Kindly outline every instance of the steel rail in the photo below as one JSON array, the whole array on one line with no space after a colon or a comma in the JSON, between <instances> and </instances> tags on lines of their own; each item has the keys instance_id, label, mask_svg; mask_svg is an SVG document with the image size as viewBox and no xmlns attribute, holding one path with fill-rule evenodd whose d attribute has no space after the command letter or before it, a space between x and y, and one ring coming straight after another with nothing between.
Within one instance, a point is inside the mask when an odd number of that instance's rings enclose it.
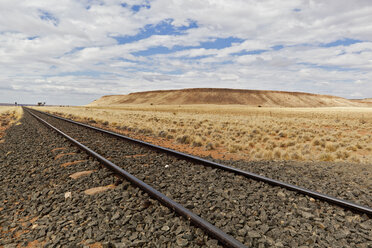
<instances>
[{"instance_id":1,"label":"steel rail","mask_svg":"<svg viewBox=\"0 0 372 248\"><path fill-rule=\"evenodd\" d=\"M207 221L195 214L178 203L169 198L163 194L137 178L123 169L89 148L61 131L27 109L25 110L38 120L45 125L58 133L70 141L75 145L86 152L90 155L98 160L102 164L109 169L119 176L125 179L148 194L153 198L159 201L160 203L174 211L179 215L183 216L193 224L203 230L211 236L218 240L227 247L238 248L245 248L246 246Z\"/></svg>"},{"instance_id":2,"label":"steel rail","mask_svg":"<svg viewBox=\"0 0 372 248\"><path fill-rule=\"evenodd\" d=\"M110 131L95 127L82 123L71 120L33 109L34 110L41 113L49 116L55 118L88 128L95 130L99 132L105 133L115 137L127 140L135 143L140 144L159 151L196 163L215 168L217 168L250 178L258 181L262 181L269 184L282 187L317 199L343 207L343 208L372 216L372 208L348 201L331 196L318 192L314 191L301 187L263 176L257 174L232 167L228 166L205 159L195 156L167 148L156 145L136 139L120 134Z\"/></svg>"}]
</instances>

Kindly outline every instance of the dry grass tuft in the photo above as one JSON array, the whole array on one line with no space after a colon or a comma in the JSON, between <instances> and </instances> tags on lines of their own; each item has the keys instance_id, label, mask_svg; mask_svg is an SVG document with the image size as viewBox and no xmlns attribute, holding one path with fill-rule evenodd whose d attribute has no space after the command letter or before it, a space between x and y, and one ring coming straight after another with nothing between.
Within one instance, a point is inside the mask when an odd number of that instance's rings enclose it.
<instances>
[{"instance_id":1,"label":"dry grass tuft","mask_svg":"<svg viewBox=\"0 0 372 248\"><path fill-rule=\"evenodd\" d=\"M319 160L321 161L325 161L330 162L334 161L334 158L332 154L328 153L322 153L321 155L320 153Z\"/></svg>"}]
</instances>

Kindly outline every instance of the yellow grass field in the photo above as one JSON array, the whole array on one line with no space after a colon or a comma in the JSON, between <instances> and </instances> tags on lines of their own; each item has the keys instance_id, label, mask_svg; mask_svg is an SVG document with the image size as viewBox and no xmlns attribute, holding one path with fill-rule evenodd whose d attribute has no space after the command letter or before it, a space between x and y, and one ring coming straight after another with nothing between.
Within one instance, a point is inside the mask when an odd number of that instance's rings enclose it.
<instances>
[{"instance_id":1,"label":"yellow grass field","mask_svg":"<svg viewBox=\"0 0 372 248\"><path fill-rule=\"evenodd\" d=\"M217 158L227 158L253 160L285 160L308 161L341 161L357 163L372 163L372 108L346 107L318 108L270 108L248 107L241 105L124 105L108 107L35 107L35 108L98 126L111 129L148 141L198 155L210 155Z\"/></svg>"},{"instance_id":2,"label":"yellow grass field","mask_svg":"<svg viewBox=\"0 0 372 248\"><path fill-rule=\"evenodd\" d=\"M0 106L0 141L3 136L6 129L11 125L19 120L22 116L23 112L21 107L9 106Z\"/></svg>"}]
</instances>

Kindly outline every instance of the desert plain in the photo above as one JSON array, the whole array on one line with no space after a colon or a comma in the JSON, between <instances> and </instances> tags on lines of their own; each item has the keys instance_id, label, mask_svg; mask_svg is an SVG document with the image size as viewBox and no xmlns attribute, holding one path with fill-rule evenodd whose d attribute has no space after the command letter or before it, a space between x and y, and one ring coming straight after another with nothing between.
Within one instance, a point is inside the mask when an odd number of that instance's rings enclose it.
<instances>
[{"instance_id":1,"label":"desert plain","mask_svg":"<svg viewBox=\"0 0 372 248\"><path fill-rule=\"evenodd\" d=\"M228 159L261 160L329 161L334 161L360 163L372 163L372 108L360 107L287 108L277 107L255 107L240 105L212 105L131 105L109 106L73 107L38 107L38 109L79 121L106 128L140 139L197 155Z\"/></svg>"},{"instance_id":2,"label":"desert plain","mask_svg":"<svg viewBox=\"0 0 372 248\"><path fill-rule=\"evenodd\" d=\"M31 106L36 109L120 133L138 139L216 161L237 168L360 204L364 206L370 206L372 162L372 110L367 100L355 101L329 96L306 94L267 92L262 93L252 92L256 96L248 97L239 105L234 100L244 98L243 94L230 96L224 91L216 92L194 91L189 94L159 94L149 93L119 96L105 96L85 106ZM219 198L209 192L213 188L218 192L232 192L229 197L236 199L248 196L244 201L231 201L231 209L239 214L236 220L251 223L258 232L248 234L248 239L238 236L239 240L252 244L263 241L259 237L268 237L271 247L276 243L269 237L290 230L298 230L299 235L280 237L287 244L313 244L314 240L303 237L318 235L323 247L330 247L331 242L336 247L341 247L343 243L360 244L362 248L370 233L370 221L368 216L338 209L328 204L319 210L320 202L313 198L302 197L282 189L266 194L265 187L274 190L271 186L238 176L222 175L211 168L205 168L194 164L182 163L183 172L176 177L170 170L175 171L178 161L172 160L163 161L163 156L142 159L141 152L137 150L129 161L126 156L116 159L122 166L146 180L158 180L160 185L175 178L176 184L181 181L190 190L190 174L201 177L195 180L208 192L208 196L195 198L195 193L184 190L190 195L184 199L202 199L199 203L192 205L194 211L201 211L197 208L207 206L214 217L221 211L211 207ZM50 200L58 199L64 207L76 204L87 206L87 214L96 209L96 203L114 206L108 193L95 196L78 196L76 191L72 193L74 203L66 198L66 170L69 170L70 178L77 173L87 172L88 161L83 153L78 152L76 147L66 144L64 139L56 139L55 134L36 125L36 120L26 113L24 119L18 120L22 115L22 107L0 107L2 131L14 124L2 139L4 163L3 171L20 158L24 159L23 165L14 168L28 170L32 177L39 175L38 170L50 177L60 179L57 184L51 185L49 180L39 186L53 189L45 192L59 192ZM50 218L49 214L39 217L39 209L51 212L50 201L40 208L41 201L33 201L33 207L21 214L32 213L29 220L31 229ZM19 195L7 190L2 195L12 200L0 206L3 216L10 216L9 224L18 213ZM115 181L104 175L96 177L97 173L107 173L102 170L96 170L96 162L89 169L91 177L81 182L93 185L79 185L79 189L96 188L104 177L111 187ZM14 242L16 236L24 234L34 240L41 235L36 241L54 243L53 236L44 240L45 233L36 229L10 237L5 242ZM25 149L35 150L34 145L37 149L33 156L39 158L41 154L51 162L47 169L43 161L30 162L27 157L18 156ZM97 151L106 144L104 140L89 133L82 138L91 137L90 145ZM119 153L129 148L112 139L109 154ZM93 232L82 231L82 237L97 245L102 244L91 239L93 233L102 233L101 226ZM60 207L66 211L54 215L53 225L62 218L71 216L70 208ZM52 234L69 242L67 228ZM176 189L166 193L173 197L180 197L178 188L171 184L165 189ZM261 221L270 222L276 228L262 230L257 225L262 225ZM19 189L13 185L19 182L2 173L12 189ZM85 216L81 211L76 211L76 224ZM25 187L18 190L22 194L29 184L21 183ZM231 188L234 182L238 182L240 189ZM26 236L16 241L27 243ZM21 182L33 180L22 176ZM129 243L125 238L114 241ZM127 198L121 207L129 206ZM269 207L263 207L263 201L267 201ZM231 218L229 226L236 227ZM202 173L195 173L196 170L208 170ZM40 195L37 191L31 201ZM129 230L127 236L131 237L133 230ZM247 235L239 230L237 235ZM5 229L10 233L17 229ZM30 132L35 135L26 139ZM238 193L247 190L247 195ZM142 206L139 201L134 206ZM21 224L26 220L18 219ZM21 130L20 135L14 130ZM56 178L55 173L62 173ZM74 126L70 131L76 131ZM45 144L51 145L45 149ZM312 227L312 233L307 230Z\"/></svg>"}]
</instances>

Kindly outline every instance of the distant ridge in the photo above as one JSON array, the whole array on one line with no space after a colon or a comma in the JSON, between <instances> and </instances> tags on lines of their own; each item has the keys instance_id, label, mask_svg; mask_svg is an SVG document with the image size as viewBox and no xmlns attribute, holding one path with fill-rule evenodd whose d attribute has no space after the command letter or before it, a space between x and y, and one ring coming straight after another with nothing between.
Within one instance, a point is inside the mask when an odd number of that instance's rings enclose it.
<instances>
[{"instance_id":1,"label":"distant ridge","mask_svg":"<svg viewBox=\"0 0 372 248\"><path fill-rule=\"evenodd\" d=\"M127 95L110 95L104 96L99 99L92 102L87 106L99 106L116 105L139 104L170 105L199 104L219 104L224 105L235 104L252 106L273 107L330 107L353 106L372 106L369 101L359 100L350 100L340 97L299 92L276 91L256 90L233 89L215 88L190 88L192 89L170 90L160 90L139 92L131 93Z\"/></svg>"}]
</instances>

